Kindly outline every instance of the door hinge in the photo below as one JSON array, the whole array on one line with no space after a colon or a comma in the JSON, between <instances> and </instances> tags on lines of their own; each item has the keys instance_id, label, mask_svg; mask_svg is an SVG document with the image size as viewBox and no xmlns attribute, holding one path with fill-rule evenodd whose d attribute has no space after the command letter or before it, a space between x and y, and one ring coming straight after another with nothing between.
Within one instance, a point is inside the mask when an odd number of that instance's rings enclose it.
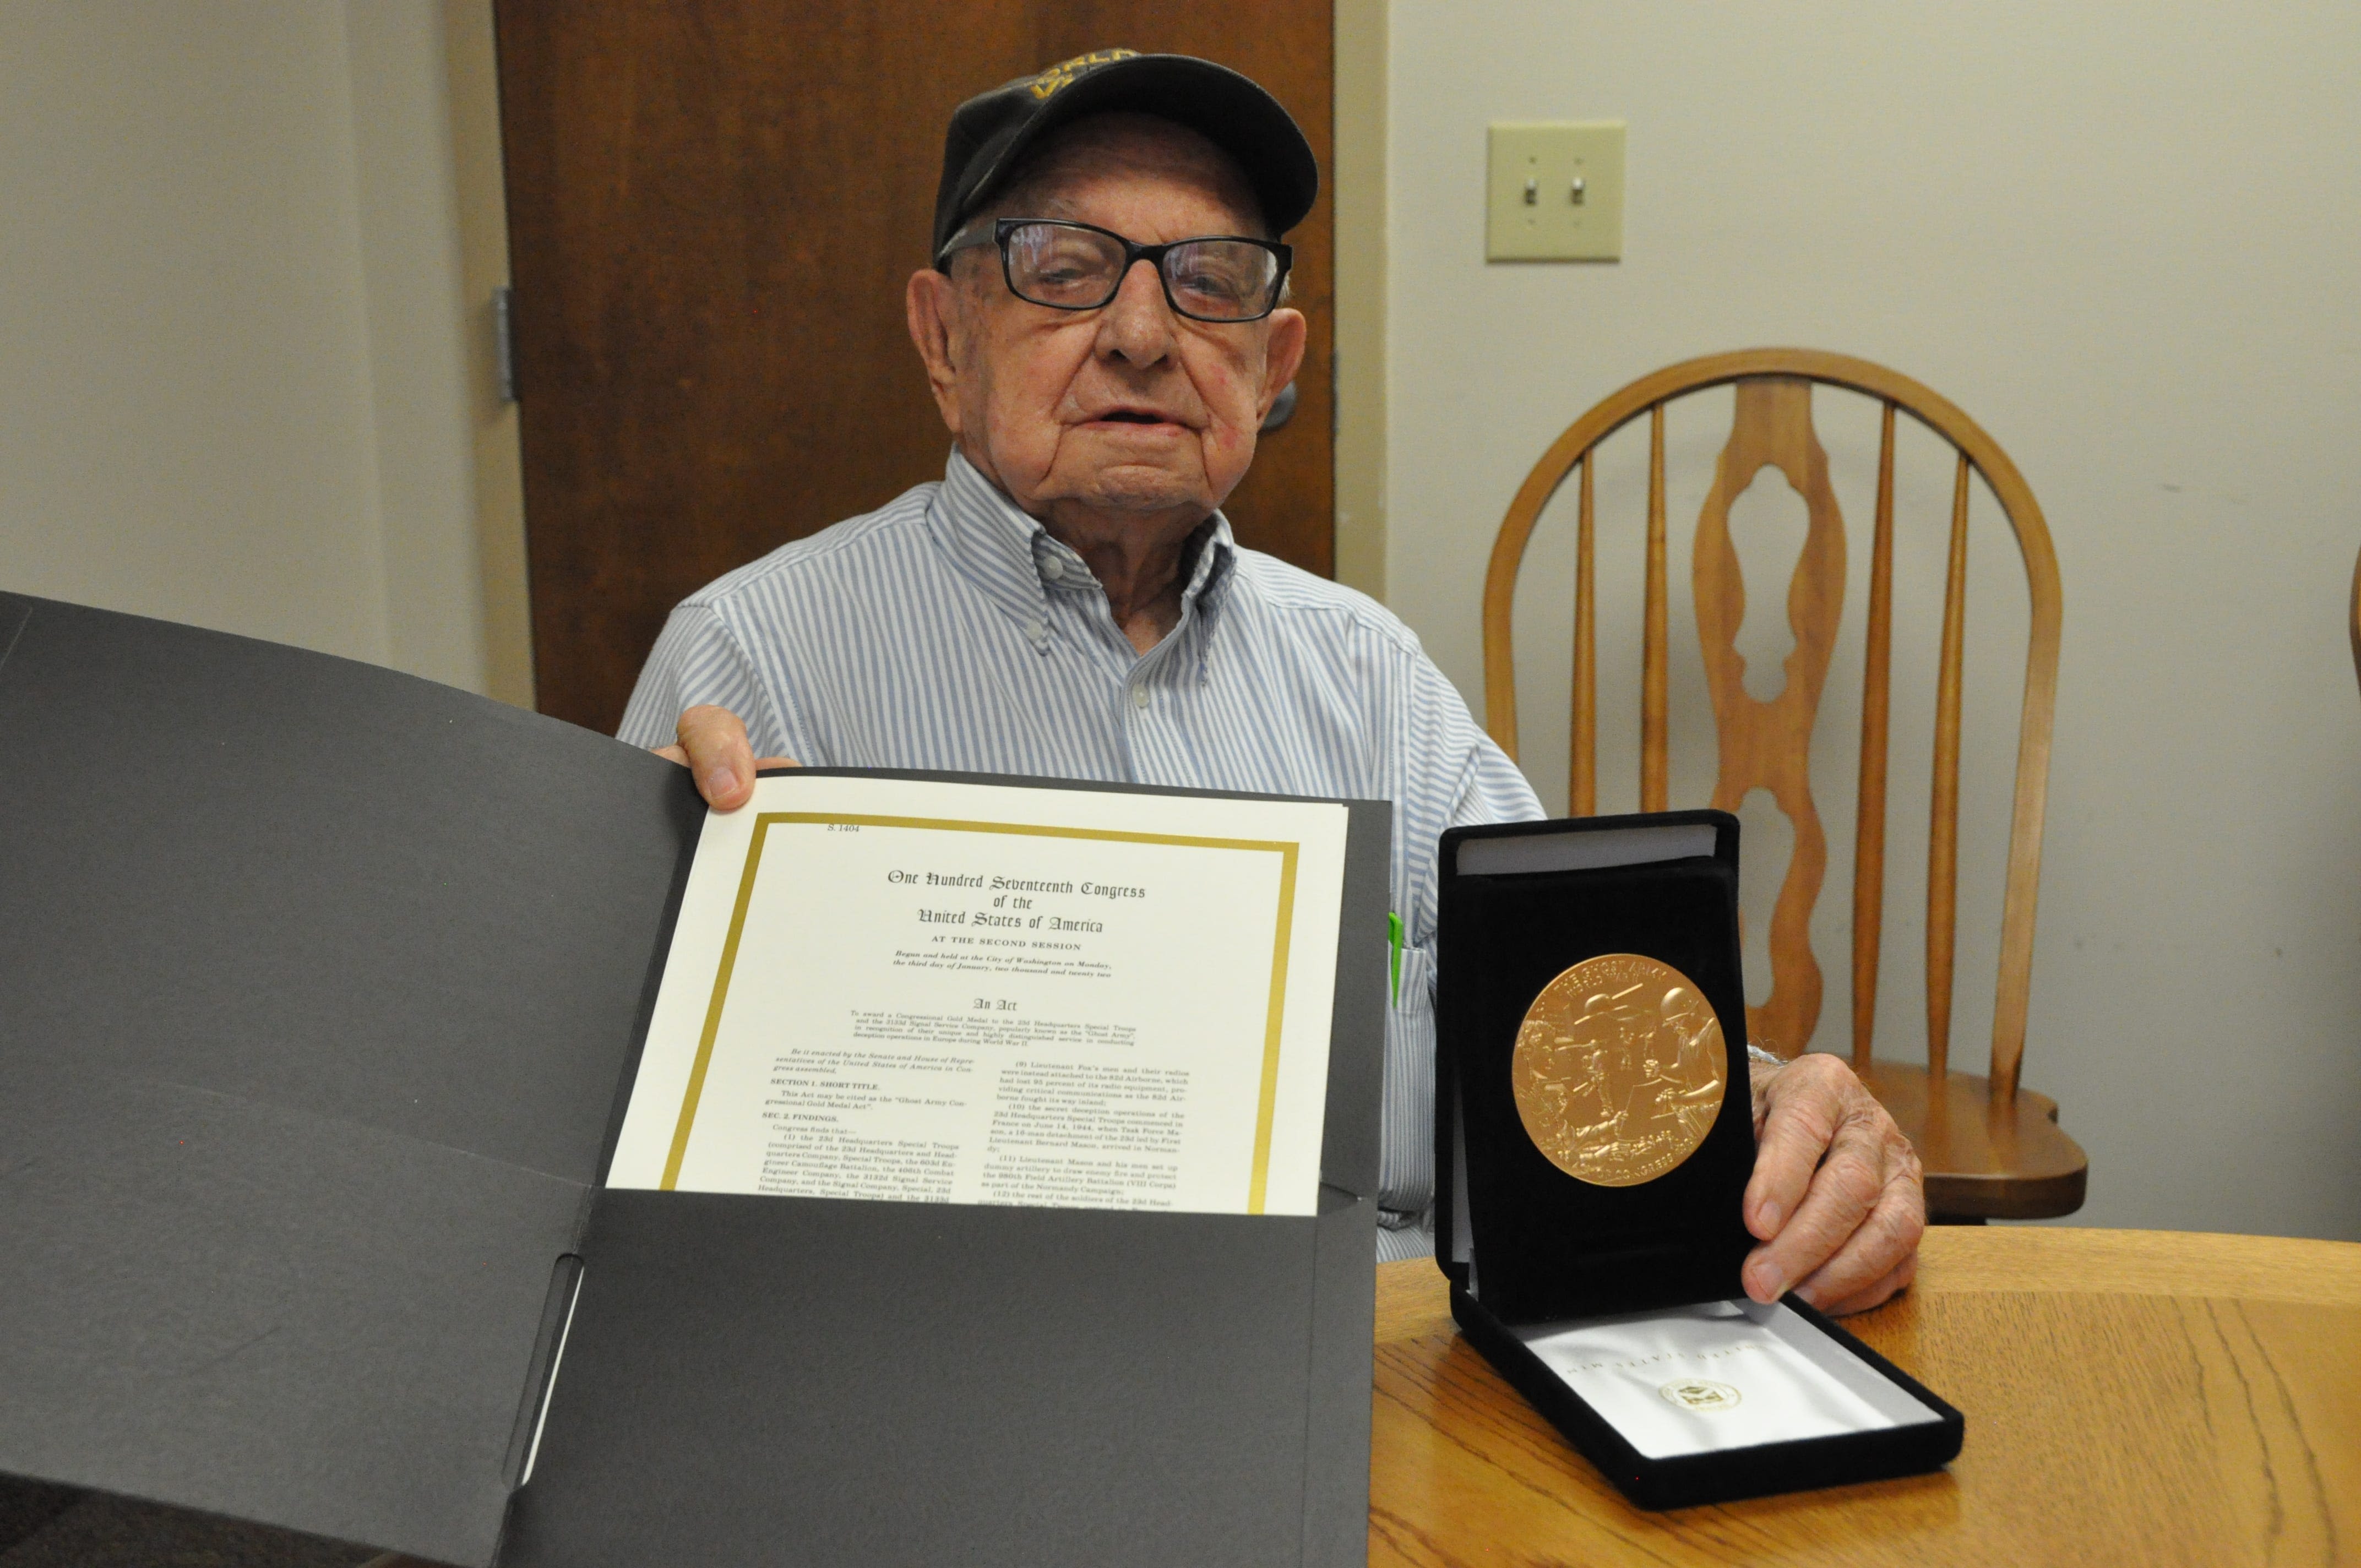
<instances>
[{"instance_id":1,"label":"door hinge","mask_svg":"<svg viewBox=\"0 0 2361 1568\"><path fill-rule=\"evenodd\" d=\"M502 284L492 291L491 312L497 389L500 400L507 405L518 402L517 371L513 322L513 289Z\"/></svg>"}]
</instances>

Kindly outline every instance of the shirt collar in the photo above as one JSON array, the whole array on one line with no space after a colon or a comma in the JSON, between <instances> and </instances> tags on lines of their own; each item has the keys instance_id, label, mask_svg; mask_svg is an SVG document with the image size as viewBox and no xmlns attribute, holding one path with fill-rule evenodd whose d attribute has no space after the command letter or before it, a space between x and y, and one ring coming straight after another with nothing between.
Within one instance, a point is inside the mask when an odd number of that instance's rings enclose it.
<instances>
[{"instance_id":1,"label":"shirt collar","mask_svg":"<svg viewBox=\"0 0 2361 1568\"><path fill-rule=\"evenodd\" d=\"M1088 582L1090 570L1078 554L1056 539L974 468L955 445L947 461L944 483L928 517L939 544L965 576L1039 643L1047 622L1048 591L1051 584ZM1209 635L1235 571L1236 548L1227 520L1217 510L1200 527L1189 582L1183 590L1181 632L1194 621Z\"/></svg>"}]
</instances>

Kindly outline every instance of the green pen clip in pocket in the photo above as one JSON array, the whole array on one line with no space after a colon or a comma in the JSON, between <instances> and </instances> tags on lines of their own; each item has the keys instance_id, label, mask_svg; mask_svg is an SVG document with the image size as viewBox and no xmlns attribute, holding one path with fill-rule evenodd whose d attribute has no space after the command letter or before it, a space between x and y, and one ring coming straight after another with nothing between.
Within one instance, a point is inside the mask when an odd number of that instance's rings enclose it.
<instances>
[{"instance_id":1,"label":"green pen clip in pocket","mask_svg":"<svg viewBox=\"0 0 2361 1568\"><path fill-rule=\"evenodd\" d=\"M1387 917L1389 952L1389 1005L1399 1007L1400 999L1400 981L1404 939L1402 923L1398 914L1389 911Z\"/></svg>"}]
</instances>

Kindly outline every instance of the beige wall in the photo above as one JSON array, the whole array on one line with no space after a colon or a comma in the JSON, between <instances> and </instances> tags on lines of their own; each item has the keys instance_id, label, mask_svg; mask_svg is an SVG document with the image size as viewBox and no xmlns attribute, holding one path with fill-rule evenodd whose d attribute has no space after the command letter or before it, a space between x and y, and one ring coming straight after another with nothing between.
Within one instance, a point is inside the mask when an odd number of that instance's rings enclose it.
<instances>
[{"instance_id":1,"label":"beige wall","mask_svg":"<svg viewBox=\"0 0 2361 1568\"><path fill-rule=\"evenodd\" d=\"M1507 0L1480 7L1399 0L1391 6L1389 504L1390 599L1480 709L1477 603L1486 553L1511 492L1552 436L1597 399L1648 369L1702 352L1781 342L1850 351L1912 373L1962 404L2015 455L2048 510L2063 570L2066 641L2026 1070L2093 1157L2088 1223L2361 1236L2361 704L2341 621L2361 517L2361 12L2347 5L1709 5ZM1631 124L1625 259L1612 266L1493 265L1482 260L1485 124L1496 118L1608 118ZM1908 445L1899 605L1895 810L1880 1051L1920 1056L1925 735L1948 480ZM1958 1033L1972 1068L1984 1057L2023 609L2022 575L1988 510L1972 545L1968 841ZM1634 803L1636 510L1645 452L1628 444L1602 459L1605 810ZM1835 852L1814 940L1830 987L1819 1043L1845 1047L1850 819L1861 616L1856 594L1818 735L1818 790ZM1564 802L1568 578L1523 595L1528 767L1554 809ZM1682 551L1675 561L1676 802L1704 799L1713 769ZM1874 415L1832 412L1823 428L1864 570ZM1741 543L1795 537L1798 502L1759 488L1741 502ZM1674 425L1674 459L1709 466L1719 433L1711 411ZM1674 488L1675 536L1695 521L1702 477ZM1530 570L1567 570L1564 518ZM1750 929L1760 933L1770 880L1751 865Z\"/></svg>"},{"instance_id":2,"label":"beige wall","mask_svg":"<svg viewBox=\"0 0 2361 1568\"><path fill-rule=\"evenodd\" d=\"M465 301L442 6L426 0L192 5L119 2L0 7L0 587L194 622L390 664L475 690L500 686L487 624L475 441L483 394L467 378L475 322Z\"/></svg>"}]
</instances>

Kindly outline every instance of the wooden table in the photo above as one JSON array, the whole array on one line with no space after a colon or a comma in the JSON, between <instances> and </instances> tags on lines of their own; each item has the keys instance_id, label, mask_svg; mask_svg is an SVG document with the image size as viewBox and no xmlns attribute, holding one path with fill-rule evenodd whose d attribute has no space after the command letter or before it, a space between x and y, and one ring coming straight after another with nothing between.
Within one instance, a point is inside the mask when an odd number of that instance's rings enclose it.
<instances>
[{"instance_id":1,"label":"wooden table","mask_svg":"<svg viewBox=\"0 0 2361 1568\"><path fill-rule=\"evenodd\" d=\"M1839 1563L2008 1564L2361 1563L2361 1245L2240 1236L2049 1228L1941 1228L1927 1234L1917 1284L1899 1300L1847 1322L1854 1332L1964 1411L1967 1446L1947 1473L1657 1515L1632 1508L1455 1334L1441 1276L1423 1259L1379 1268L1369 1563L1386 1565Z\"/></svg>"}]
</instances>

